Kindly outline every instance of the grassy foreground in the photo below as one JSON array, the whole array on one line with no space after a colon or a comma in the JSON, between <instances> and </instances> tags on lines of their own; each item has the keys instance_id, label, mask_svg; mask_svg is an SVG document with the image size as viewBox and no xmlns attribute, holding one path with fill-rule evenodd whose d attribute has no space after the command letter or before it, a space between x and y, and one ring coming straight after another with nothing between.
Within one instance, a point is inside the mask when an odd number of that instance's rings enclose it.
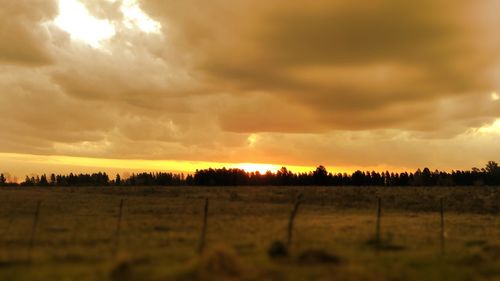
<instances>
[{"instance_id":1,"label":"grassy foreground","mask_svg":"<svg viewBox=\"0 0 500 281\"><path fill-rule=\"evenodd\" d=\"M225 188L219 187L126 187L118 188L103 187L99 188L78 188L34 189L0 188L0 280L16 281L21 280L191 280L500 280L500 188L396 188L242 187ZM288 257L273 259L268 256L268 250L273 241L284 241L293 201L299 192L304 194L304 202L299 208L293 231L293 240ZM196 251L201 231L204 201L207 196L210 200L205 251L199 256ZM381 243L377 248L373 242L376 226L377 197L382 198ZM439 198L444 198L445 218L445 252L441 252ZM119 202L124 199L121 226L117 234ZM41 201L39 218L34 234L33 229L37 201Z\"/></svg>"}]
</instances>

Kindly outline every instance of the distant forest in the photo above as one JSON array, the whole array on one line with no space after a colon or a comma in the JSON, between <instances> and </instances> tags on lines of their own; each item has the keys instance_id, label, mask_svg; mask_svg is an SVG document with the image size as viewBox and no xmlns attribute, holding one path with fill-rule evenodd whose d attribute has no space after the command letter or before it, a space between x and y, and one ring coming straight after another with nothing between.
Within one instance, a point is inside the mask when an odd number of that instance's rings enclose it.
<instances>
[{"instance_id":1,"label":"distant forest","mask_svg":"<svg viewBox=\"0 0 500 281\"><path fill-rule=\"evenodd\" d=\"M122 178L118 175L111 179L106 173L56 175L56 174L27 177L22 183L9 183L3 174L0 175L0 186L486 186L500 186L500 168L496 162L490 160L484 168L472 168L471 170L446 172L436 170L432 172L429 168L419 169L413 173L403 172L404 173L365 171L356 171L351 174L343 173L331 173L323 166L318 166L315 170L308 173L294 173L284 167L274 173L270 172L262 174L258 172L249 172L239 169L208 169L198 170L193 174L188 175L163 172L133 174L127 178Z\"/></svg>"}]
</instances>

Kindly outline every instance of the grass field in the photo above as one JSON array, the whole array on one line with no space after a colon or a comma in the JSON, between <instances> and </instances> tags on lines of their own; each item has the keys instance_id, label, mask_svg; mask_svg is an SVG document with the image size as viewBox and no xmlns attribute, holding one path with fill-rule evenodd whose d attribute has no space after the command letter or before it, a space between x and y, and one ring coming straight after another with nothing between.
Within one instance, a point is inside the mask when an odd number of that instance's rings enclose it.
<instances>
[{"instance_id":1,"label":"grass field","mask_svg":"<svg viewBox=\"0 0 500 281\"><path fill-rule=\"evenodd\" d=\"M500 188L384 188L256 187L159 187L83 188L32 189L0 188L0 280L213 280L500 280ZM292 243L288 257L273 259L268 256L268 250L273 241L284 241L289 218L294 199L301 192L304 197L295 220ZM202 226L204 198L210 198L205 251L200 256L196 252ZM375 235L378 196L382 199L381 242L377 247L373 242ZM441 252L439 198L444 198L445 220L445 250ZM34 234L33 229L37 201L41 202L38 222ZM117 234L120 199L124 199L120 230Z\"/></svg>"}]
</instances>

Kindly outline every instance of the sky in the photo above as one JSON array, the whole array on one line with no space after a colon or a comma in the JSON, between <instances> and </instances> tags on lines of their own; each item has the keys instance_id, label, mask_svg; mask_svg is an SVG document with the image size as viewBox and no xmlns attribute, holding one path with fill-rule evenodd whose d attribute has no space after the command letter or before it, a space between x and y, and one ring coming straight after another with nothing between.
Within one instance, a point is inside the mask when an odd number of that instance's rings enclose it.
<instances>
[{"instance_id":1,"label":"sky","mask_svg":"<svg viewBox=\"0 0 500 281\"><path fill-rule=\"evenodd\" d=\"M373 170L413 170L419 167L447 170L481 167L489 160L500 160L500 38L498 34L500 2L496 0L457 1L445 0L402 1L398 0L296 0L211 0L0 0L0 171L12 177L53 172L80 172L105 171L125 173L142 170L190 171L210 167L239 167L248 170L274 170L284 165L301 172L322 164L332 171Z\"/></svg>"}]
</instances>

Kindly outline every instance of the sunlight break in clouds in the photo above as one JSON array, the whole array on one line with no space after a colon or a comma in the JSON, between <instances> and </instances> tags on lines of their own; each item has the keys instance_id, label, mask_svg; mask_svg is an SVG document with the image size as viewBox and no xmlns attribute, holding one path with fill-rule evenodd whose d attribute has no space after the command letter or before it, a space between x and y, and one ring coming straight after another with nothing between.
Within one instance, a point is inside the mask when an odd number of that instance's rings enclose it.
<instances>
[{"instance_id":1,"label":"sunlight break in clouds","mask_svg":"<svg viewBox=\"0 0 500 281\"><path fill-rule=\"evenodd\" d=\"M101 42L114 36L116 32L114 27L110 21L106 20L100 20L93 17L82 3L76 0L59 0L59 14L54 22L61 29L69 33L72 39L82 41L88 44L94 48L98 48L101 46Z\"/></svg>"},{"instance_id":2,"label":"sunlight break in clouds","mask_svg":"<svg viewBox=\"0 0 500 281\"><path fill-rule=\"evenodd\" d=\"M255 147L255 145L257 141L257 134L251 134L248 138L248 142L250 147Z\"/></svg>"},{"instance_id":3,"label":"sunlight break in clouds","mask_svg":"<svg viewBox=\"0 0 500 281\"><path fill-rule=\"evenodd\" d=\"M63 30L69 33L72 39L81 41L89 45L94 48L98 48L102 47L102 41L109 39L116 35L117 24L122 24L129 29L137 29L143 32L161 34L161 24L155 21L142 11L136 0L122 0L120 7L120 11L123 15L123 22L113 22L107 19L98 19L91 14L84 4L77 0L59 0L59 15L55 18L54 23Z\"/></svg>"},{"instance_id":4,"label":"sunlight break in clouds","mask_svg":"<svg viewBox=\"0 0 500 281\"><path fill-rule=\"evenodd\" d=\"M157 22L152 19L145 13L141 9L138 4L136 0L123 0L120 10L123 14L125 19L124 18L124 23L126 27L131 28L137 27L144 32L149 33L155 33L159 34L161 31L161 23Z\"/></svg>"},{"instance_id":5,"label":"sunlight break in clouds","mask_svg":"<svg viewBox=\"0 0 500 281\"><path fill-rule=\"evenodd\" d=\"M500 119L497 119L494 123L486 126L484 126L478 129L478 132L485 134L491 134L489 135L496 134L500 134Z\"/></svg>"}]
</instances>

